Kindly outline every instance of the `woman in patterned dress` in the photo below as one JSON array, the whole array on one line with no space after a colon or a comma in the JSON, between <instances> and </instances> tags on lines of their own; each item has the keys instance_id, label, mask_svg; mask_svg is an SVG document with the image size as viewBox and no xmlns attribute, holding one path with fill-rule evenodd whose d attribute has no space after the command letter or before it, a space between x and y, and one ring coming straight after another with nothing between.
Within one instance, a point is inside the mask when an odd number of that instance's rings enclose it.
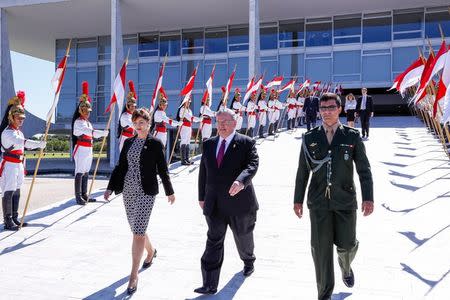
<instances>
[{"instance_id":1,"label":"woman in patterned dress","mask_svg":"<svg viewBox=\"0 0 450 300\"><path fill-rule=\"evenodd\" d=\"M120 155L119 161L112 173L104 198L108 200L113 191L116 194L123 193L123 197L127 218L133 235L132 252L132 266L130 278L127 290L128 295L133 294L137 289L139 265L145 248L147 251L147 256L142 266L144 268L148 268L152 263L153 258L156 256L157 251L152 245L146 231L156 196L158 193L158 188L157 173L160 177L168 200L172 205L175 200L174 192L172 187L166 162L164 155L164 148L161 142L149 133L151 120L149 110L142 108L134 111L132 116L133 126L138 134L126 140Z\"/></svg>"}]
</instances>

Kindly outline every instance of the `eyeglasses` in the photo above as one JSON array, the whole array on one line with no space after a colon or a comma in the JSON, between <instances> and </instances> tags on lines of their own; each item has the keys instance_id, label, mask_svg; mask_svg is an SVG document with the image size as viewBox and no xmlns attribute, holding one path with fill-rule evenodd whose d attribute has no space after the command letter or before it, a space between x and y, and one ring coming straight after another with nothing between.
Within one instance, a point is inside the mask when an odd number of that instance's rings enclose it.
<instances>
[{"instance_id":1,"label":"eyeglasses","mask_svg":"<svg viewBox=\"0 0 450 300\"><path fill-rule=\"evenodd\" d=\"M319 109L321 111L333 111L337 109L339 107L336 105L333 105L329 106L320 106Z\"/></svg>"},{"instance_id":2,"label":"eyeglasses","mask_svg":"<svg viewBox=\"0 0 450 300\"><path fill-rule=\"evenodd\" d=\"M226 125L232 124L234 120L226 120L222 121L216 121L216 124L219 125L223 124Z\"/></svg>"}]
</instances>

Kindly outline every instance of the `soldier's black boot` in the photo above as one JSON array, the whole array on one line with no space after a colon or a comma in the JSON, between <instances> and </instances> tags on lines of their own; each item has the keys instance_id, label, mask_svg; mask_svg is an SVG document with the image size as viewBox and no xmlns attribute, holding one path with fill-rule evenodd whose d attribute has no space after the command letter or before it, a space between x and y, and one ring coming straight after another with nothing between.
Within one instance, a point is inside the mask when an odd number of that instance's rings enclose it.
<instances>
[{"instance_id":1,"label":"soldier's black boot","mask_svg":"<svg viewBox=\"0 0 450 300\"><path fill-rule=\"evenodd\" d=\"M75 181L75 195L76 203L79 205L86 205L87 202L82 198L82 181L83 173L76 173L74 183Z\"/></svg>"},{"instance_id":2,"label":"soldier's black boot","mask_svg":"<svg viewBox=\"0 0 450 300\"><path fill-rule=\"evenodd\" d=\"M253 138L253 127L249 127L247 131L247 136L251 138Z\"/></svg>"},{"instance_id":3,"label":"soldier's black boot","mask_svg":"<svg viewBox=\"0 0 450 300\"><path fill-rule=\"evenodd\" d=\"M2 200L3 217L4 221L4 229L7 230L16 231L20 228L13 222L12 217L12 197L14 192L12 191L5 191Z\"/></svg>"},{"instance_id":4,"label":"soldier's black boot","mask_svg":"<svg viewBox=\"0 0 450 300\"><path fill-rule=\"evenodd\" d=\"M20 221L18 218L18 212L20 196L20 189L17 189L14 193L12 197L12 219L14 223L18 226L20 226ZM25 222L24 222L22 226L23 227L25 227L29 224Z\"/></svg>"},{"instance_id":5,"label":"soldier's black boot","mask_svg":"<svg viewBox=\"0 0 450 300\"><path fill-rule=\"evenodd\" d=\"M276 134L278 132L278 128L279 120L277 120L276 122L275 120L274 127L274 133Z\"/></svg>"},{"instance_id":6,"label":"soldier's black boot","mask_svg":"<svg viewBox=\"0 0 450 300\"><path fill-rule=\"evenodd\" d=\"M259 128L258 132L259 136L259 138L264 138L263 130L264 126L260 125Z\"/></svg>"},{"instance_id":7,"label":"soldier's black boot","mask_svg":"<svg viewBox=\"0 0 450 300\"><path fill-rule=\"evenodd\" d=\"M274 123L271 123L269 124L268 135L274 135L273 131Z\"/></svg>"},{"instance_id":8,"label":"soldier's black boot","mask_svg":"<svg viewBox=\"0 0 450 300\"><path fill-rule=\"evenodd\" d=\"M84 173L82 177L82 181L81 188L82 194L81 196L85 202L96 202L96 199L94 198L88 198L87 191L88 183L89 173Z\"/></svg>"},{"instance_id":9,"label":"soldier's black boot","mask_svg":"<svg viewBox=\"0 0 450 300\"><path fill-rule=\"evenodd\" d=\"M180 146L181 158L181 164L184 165L190 165L190 164L187 159L187 154L188 156L187 150L188 152L187 147L187 145L182 145Z\"/></svg>"},{"instance_id":10,"label":"soldier's black boot","mask_svg":"<svg viewBox=\"0 0 450 300\"><path fill-rule=\"evenodd\" d=\"M192 165L193 163L194 162L190 161L190 152L189 145L184 145L186 146L185 151L185 159L188 165Z\"/></svg>"}]
</instances>

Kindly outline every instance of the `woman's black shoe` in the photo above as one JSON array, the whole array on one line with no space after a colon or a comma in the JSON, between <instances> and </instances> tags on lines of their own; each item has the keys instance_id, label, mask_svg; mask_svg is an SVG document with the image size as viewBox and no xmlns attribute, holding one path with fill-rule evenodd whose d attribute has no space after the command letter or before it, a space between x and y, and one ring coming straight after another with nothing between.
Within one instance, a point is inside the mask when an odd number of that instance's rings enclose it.
<instances>
[{"instance_id":1,"label":"woman's black shoe","mask_svg":"<svg viewBox=\"0 0 450 300\"><path fill-rule=\"evenodd\" d=\"M147 262L144 260L142 267L143 268L145 269L151 266L152 264L153 259L157 256L157 251L155 248L154 253L150 261L148 262Z\"/></svg>"},{"instance_id":2,"label":"woman's black shoe","mask_svg":"<svg viewBox=\"0 0 450 300\"><path fill-rule=\"evenodd\" d=\"M137 288L137 286L133 287L131 287L127 288L127 294L130 295L134 294L136 292Z\"/></svg>"}]
</instances>

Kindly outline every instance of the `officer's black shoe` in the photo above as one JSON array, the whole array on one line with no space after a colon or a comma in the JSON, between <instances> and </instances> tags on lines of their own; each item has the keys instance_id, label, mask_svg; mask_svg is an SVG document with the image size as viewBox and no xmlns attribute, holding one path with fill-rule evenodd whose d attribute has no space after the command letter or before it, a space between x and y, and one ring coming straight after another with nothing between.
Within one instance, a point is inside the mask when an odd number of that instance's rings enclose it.
<instances>
[{"instance_id":1,"label":"officer's black shoe","mask_svg":"<svg viewBox=\"0 0 450 300\"><path fill-rule=\"evenodd\" d=\"M345 285L350 288L354 286L354 274L351 268L350 270L350 274L346 275L347 274L343 274L342 278Z\"/></svg>"},{"instance_id":2,"label":"officer's black shoe","mask_svg":"<svg viewBox=\"0 0 450 300\"><path fill-rule=\"evenodd\" d=\"M244 276L247 277L251 275L254 271L255 269L253 265L249 266L244 266L243 273Z\"/></svg>"},{"instance_id":3,"label":"officer's black shoe","mask_svg":"<svg viewBox=\"0 0 450 300\"><path fill-rule=\"evenodd\" d=\"M201 286L203 287L198 288L194 290L195 293L204 294L213 294L217 293L217 289L216 288Z\"/></svg>"}]
</instances>

